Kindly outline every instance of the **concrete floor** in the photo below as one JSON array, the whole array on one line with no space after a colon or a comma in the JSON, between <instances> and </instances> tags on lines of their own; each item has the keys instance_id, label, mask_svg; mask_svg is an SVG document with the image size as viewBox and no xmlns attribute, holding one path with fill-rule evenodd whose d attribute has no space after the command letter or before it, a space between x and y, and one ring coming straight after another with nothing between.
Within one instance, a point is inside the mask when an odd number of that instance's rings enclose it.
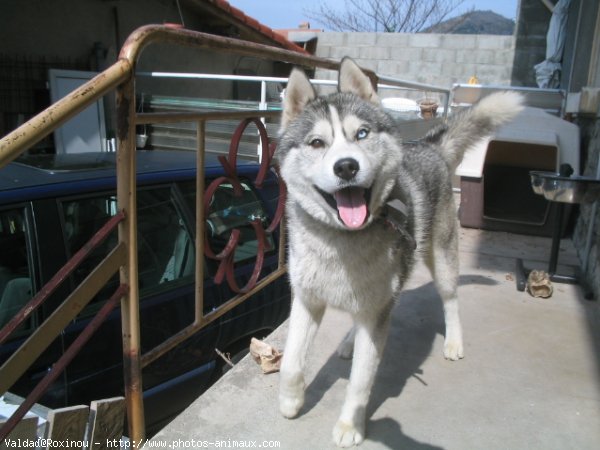
<instances>
[{"instance_id":1,"label":"concrete floor","mask_svg":"<svg viewBox=\"0 0 600 450\"><path fill-rule=\"evenodd\" d=\"M537 299L515 289L515 257L524 257L529 268L546 269L551 239L513 235L506 233L461 229L461 274L459 291L465 343L465 359L458 362L445 361L442 355L444 325L442 307L427 270L420 266L393 310L392 329L369 404L366 440L360 449L545 449L600 449L600 302L584 301L580 287L556 283L554 294L550 299ZM335 356L336 347L350 327L350 317L337 311L327 311L308 364L306 403L297 420L287 420L280 416L277 402L278 374L264 375L250 358L246 358L155 437L154 441L181 447L194 445L193 440L206 441L207 446L252 446L291 449L332 449L331 432L342 404L351 363ZM571 241L564 240L558 261L567 264L577 264ZM265 341L283 349L287 330L287 322Z\"/></svg>"}]
</instances>

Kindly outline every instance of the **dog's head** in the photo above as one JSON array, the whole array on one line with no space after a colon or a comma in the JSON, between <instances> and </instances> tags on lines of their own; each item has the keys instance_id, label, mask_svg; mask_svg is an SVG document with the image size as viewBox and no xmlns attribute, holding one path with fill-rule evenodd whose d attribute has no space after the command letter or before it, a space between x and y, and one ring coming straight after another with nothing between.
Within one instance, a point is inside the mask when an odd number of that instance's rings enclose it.
<instances>
[{"instance_id":1,"label":"dog's head","mask_svg":"<svg viewBox=\"0 0 600 450\"><path fill-rule=\"evenodd\" d=\"M351 59L345 57L340 66L337 93L326 96L318 96L304 72L298 69L292 71L285 93L280 142L277 153L282 175L287 184L290 200L303 209L313 217L331 226L348 230L357 230L365 227L373 220L393 187L395 178L393 174L400 160L401 148L394 131L394 121L381 108L379 100L370 80Z\"/></svg>"}]
</instances>

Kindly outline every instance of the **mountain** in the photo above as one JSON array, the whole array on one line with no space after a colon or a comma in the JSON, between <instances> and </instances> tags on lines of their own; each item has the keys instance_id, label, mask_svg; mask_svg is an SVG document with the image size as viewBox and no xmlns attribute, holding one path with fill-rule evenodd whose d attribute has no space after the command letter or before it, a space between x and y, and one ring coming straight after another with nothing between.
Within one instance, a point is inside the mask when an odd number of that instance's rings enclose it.
<instances>
[{"instance_id":1,"label":"mountain","mask_svg":"<svg viewBox=\"0 0 600 450\"><path fill-rule=\"evenodd\" d=\"M514 30L515 25L514 21L491 11L487 11L475 10L447 20L424 30L421 32L428 33L453 34L478 34L501 35L512 35Z\"/></svg>"}]
</instances>

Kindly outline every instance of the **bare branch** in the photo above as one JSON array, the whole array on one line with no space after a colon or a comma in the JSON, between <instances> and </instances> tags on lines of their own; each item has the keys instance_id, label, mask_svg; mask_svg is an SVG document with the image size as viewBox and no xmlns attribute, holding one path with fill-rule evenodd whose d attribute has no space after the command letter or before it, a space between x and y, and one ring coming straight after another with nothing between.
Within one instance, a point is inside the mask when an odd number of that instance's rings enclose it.
<instances>
[{"instance_id":1,"label":"bare branch","mask_svg":"<svg viewBox=\"0 0 600 450\"><path fill-rule=\"evenodd\" d=\"M464 0L345 0L343 10L336 10L324 4L312 9L305 10L306 14L313 20L323 25L332 31L399 32L415 33L438 24L447 18Z\"/></svg>"}]
</instances>

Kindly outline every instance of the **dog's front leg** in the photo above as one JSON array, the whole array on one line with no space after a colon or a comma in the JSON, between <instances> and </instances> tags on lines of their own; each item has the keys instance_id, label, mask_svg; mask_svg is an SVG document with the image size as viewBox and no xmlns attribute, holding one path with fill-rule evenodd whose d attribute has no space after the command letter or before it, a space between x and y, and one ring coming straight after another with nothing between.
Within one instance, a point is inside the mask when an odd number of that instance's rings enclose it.
<instances>
[{"instance_id":1,"label":"dog's front leg","mask_svg":"<svg viewBox=\"0 0 600 450\"><path fill-rule=\"evenodd\" d=\"M281 413L287 418L292 418L297 415L304 402L304 371L307 353L320 323L325 309L325 305L304 302L302 296L295 295L290 316L288 336L285 348L280 371L280 382L279 401Z\"/></svg>"},{"instance_id":2,"label":"dog's front leg","mask_svg":"<svg viewBox=\"0 0 600 450\"><path fill-rule=\"evenodd\" d=\"M389 308L384 308L379 317L366 320L356 320L355 333L354 353L350 379L345 400L340 417L333 430L333 439L336 445L343 447L348 447L359 444L365 439L366 409L375 376L384 348L389 326Z\"/></svg>"}]
</instances>

